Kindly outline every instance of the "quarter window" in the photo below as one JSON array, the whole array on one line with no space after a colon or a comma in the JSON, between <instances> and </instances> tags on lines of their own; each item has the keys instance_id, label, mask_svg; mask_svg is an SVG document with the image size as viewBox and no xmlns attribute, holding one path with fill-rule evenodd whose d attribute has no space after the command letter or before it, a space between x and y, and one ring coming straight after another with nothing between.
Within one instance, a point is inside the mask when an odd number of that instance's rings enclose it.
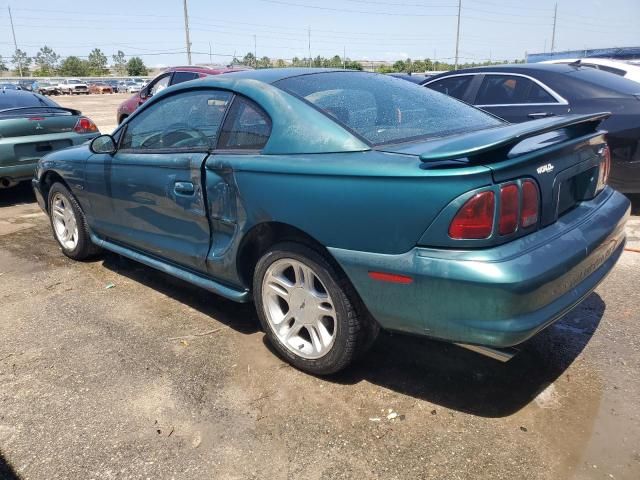
<instances>
[{"instance_id":1,"label":"quarter window","mask_svg":"<svg viewBox=\"0 0 640 480\"><path fill-rule=\"evenodd\" d=\"M461 76L457 76L440 79L428 84L427 87L437 91L459 99L463 98L473 78L473 75L465 75Z\"/></svg>"},{"instance_id":2,"label":"quarter window","mask_svg":"<svg viewBox=\"0 0 640 480\"><path fill-rule=\"evenodd\" d=\"M163 149L208 150L215 145L218 131L232 94L226 91L199 90L180 93L167 97L154 104L131 119L122 138L121 149L137 150L141 151Z\"/></svg>"},{"instance_id":3,"label":"quarter window","mask_svg":"<svg viewBox=\"0 0 640 480\"><path fill-rule=\"evenodd\" d=\"M237 96L231 106L221 133L218 148L223 149L236 149L259 150L263 148L268 140L271 130L271 123L267 114L259 107L254 103L242 97Z\"/></svg>"},{"instance_id":4,"label":"quarter window","mask_svg":"<svg viewBox=\"0 0 640 480\"><path fill-rule=\"evenodd\" d=\"M182 72L176 71L178 72L174 72L171 82L171 85L175 85L181 83L199 78L199 74L192 72Z\"/></svg>"},{"instance_id":5,"label":"quarter window","mask_svg":"<svg viewBox=\"0 0 640 480\"><path fill-rule=\"evenodd\" d=\"M535 103L558 103L545 89L528 78L511 75L485 75L477 96L476 104L481 105L509 105Z\"/></svg>"}]
</instances>

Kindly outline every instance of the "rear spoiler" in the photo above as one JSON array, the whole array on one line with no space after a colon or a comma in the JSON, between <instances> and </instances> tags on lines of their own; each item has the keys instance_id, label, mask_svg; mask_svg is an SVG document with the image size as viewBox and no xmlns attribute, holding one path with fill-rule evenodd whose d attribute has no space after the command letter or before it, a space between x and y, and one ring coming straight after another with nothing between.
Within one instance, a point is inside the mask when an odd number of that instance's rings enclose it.
<instances>
[{"instance_id":1,"label":"rear spoiler","mask_svg":"<svg viewBox=\"0 0 640 480\"><path fill-rule=\"evenodd\" d=\"M490 152L495 155L505 155L516 145L525 139L550 132L562 129L569 139L595 132L601 121L609 117L609 112L589 114L552 117L478 131L463 135L432 141L427 143L428 150L420 154L420 161L425 162L434 162L463 159L464 158L481 157L486 153Z\"/></svg>"}]
</instances>

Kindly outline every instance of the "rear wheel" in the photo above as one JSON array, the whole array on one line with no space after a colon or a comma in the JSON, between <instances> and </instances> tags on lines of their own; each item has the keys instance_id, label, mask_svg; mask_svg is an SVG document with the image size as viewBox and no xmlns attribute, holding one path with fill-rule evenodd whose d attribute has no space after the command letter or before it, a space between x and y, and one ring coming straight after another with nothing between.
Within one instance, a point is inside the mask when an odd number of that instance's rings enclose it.
<instances>
[{"instance_id":1,"label":"rear wheel","mask_svg":"<svg viewBox=\"0 0 640 480\"><path fill-rule=\"evenodd\" d=\"M93 244L90 237L85 217L78 203L66 187L60 183L54 183L50 189L48 199L50 221L55 238L66 256L75 260L83 260L95 255L100 252L100 248Z\"/></svg>"},{"instance_id":2,"label":"rear wheel","mask_svg":"<svg viewBox=\"0 0 640 480\"><path fill-rule=\"evenodd\" d=\"M339 274L324 257L307 246L295 243L283 243L274 246L260 259L256 267L253 284L254 298L260 320L268 338L280 355L297 368L313 374L324 375L339 371L352 362L366 348L371 330L364 324L369 320L360 311L358 298L346 278Z\"/></svg>"}]
</instances>

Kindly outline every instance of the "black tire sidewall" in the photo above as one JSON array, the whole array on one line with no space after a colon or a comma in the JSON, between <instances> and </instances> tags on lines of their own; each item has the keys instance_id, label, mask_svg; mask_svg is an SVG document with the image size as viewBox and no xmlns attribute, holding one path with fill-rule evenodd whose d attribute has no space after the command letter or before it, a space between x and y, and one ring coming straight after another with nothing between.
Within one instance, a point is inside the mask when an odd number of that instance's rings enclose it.
<instances>
[{"instance_id":1,"label":"black tire sidewall","mask_svg":"<svg viewBox=\"0 0 640 480\"><path fill-rule=\"evenodd\" d=\"M276 245L264 254L256 266L253 283L254 301L261 324L269 340L278 353L297 368L313 374L324 375L333 373L345 367L352 360L358 335L358 325L356 321L355 303L349 297L339 276L323 256L307 246L301 244L288 242ZM312 268L327 290L333 302L336 314L336 337L330 351L322 357L317 359L308 359L298 356L282 344L268 322L262 299L262 283L267 270L274 262L287 258L293 259L303 263Z\"/></svg>"},{"instance_id":2,"label":"black tire sidewall","mask_svg":"<svg viewBox=\"0 0 640 480\"><path fill-rule=\"evenodd\" d=\"M49 215L53 236L65 255L76 260L82 260L95 253L93 244L88 234L86 226L86 221L83 213L77 201L68 189L60 183L54 183L49 191L48 198L48 203ZM52 203L54 196L59 193L64 196L68 203L71 207L75 216L78 232L78 242L73 250L69 250L62 245L55 231L53 220L52 207Z\"/></svg>"}]
</instances>

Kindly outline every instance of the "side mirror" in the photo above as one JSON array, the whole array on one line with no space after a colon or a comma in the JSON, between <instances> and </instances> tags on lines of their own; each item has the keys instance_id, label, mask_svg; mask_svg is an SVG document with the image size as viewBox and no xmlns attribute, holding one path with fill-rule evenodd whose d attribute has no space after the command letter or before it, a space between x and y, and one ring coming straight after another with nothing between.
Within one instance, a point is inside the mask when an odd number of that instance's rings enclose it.
<instances>
[{"instance_id":1,"label":"side mirror","mask_svg":"<svg viewBox=\"0 0 640 480\"><path fill-rule=\"evenodd\" d=\"M114 154L117 150L116 142L112 136L107 134L103 134L93 139L90 143L89 147L92 152L98 154Z\"/></svg>"}]
</instances>

